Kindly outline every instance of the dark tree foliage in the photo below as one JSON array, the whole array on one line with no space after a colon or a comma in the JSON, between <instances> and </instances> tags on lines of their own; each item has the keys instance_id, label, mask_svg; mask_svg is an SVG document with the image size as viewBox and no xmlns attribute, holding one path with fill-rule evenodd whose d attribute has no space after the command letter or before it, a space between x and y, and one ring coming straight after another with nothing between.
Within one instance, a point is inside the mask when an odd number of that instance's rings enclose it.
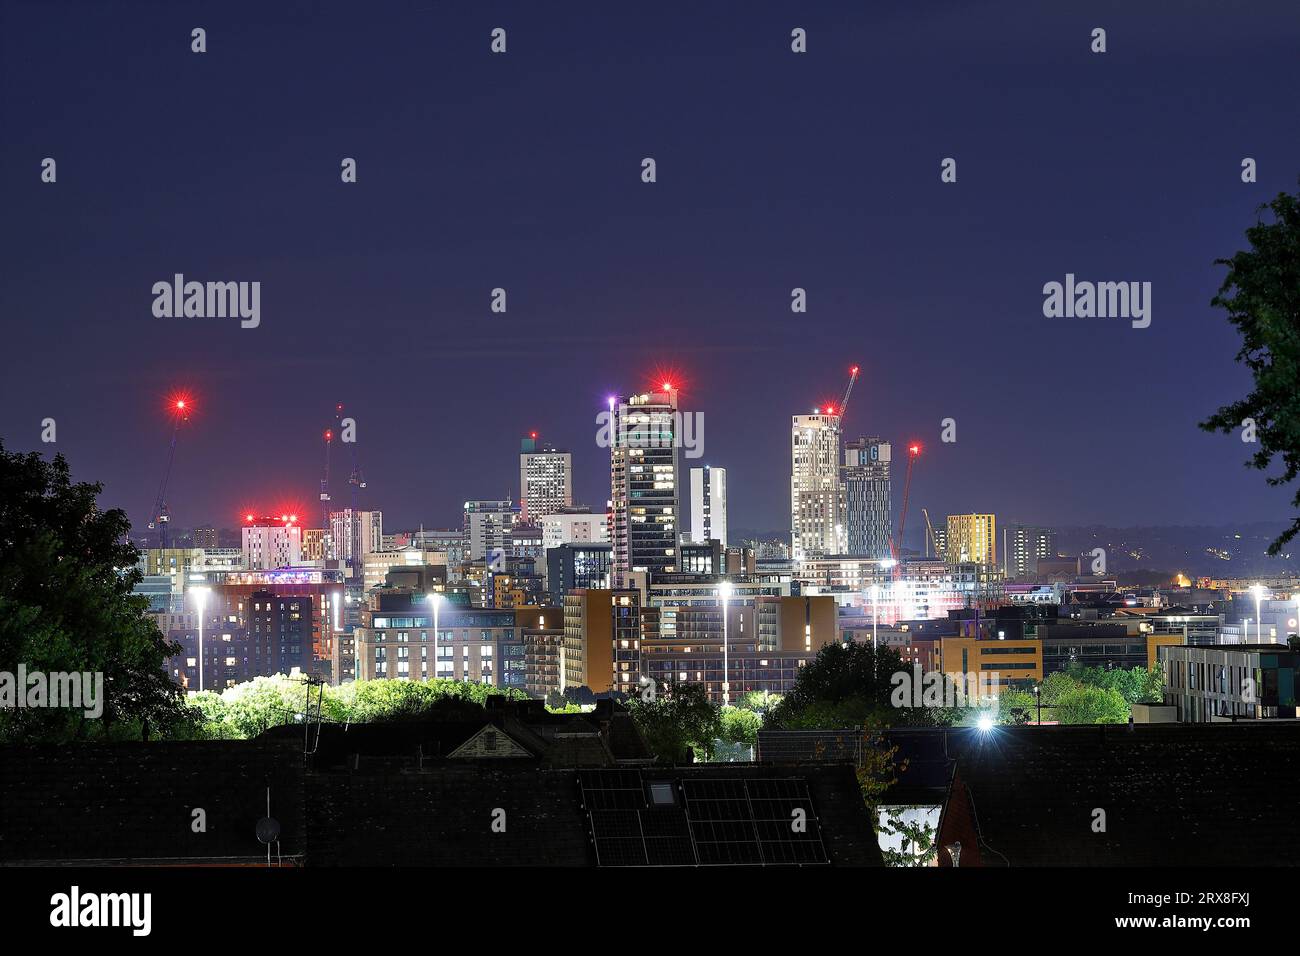
<instances>
[{"instance_id":1,"label":"dark tree foliage","mask_svg":"<svg viewBox=\"0 0 1300 956\"><path fill-rule=\"evenodd\" d=\"M0 442L0 670L15 674L21 662L27 671L103 673L103 717L88 720L81 710L48 708L0 710L0 739L32 741L93 737L147 737L188 718L179 690L169 680L164 669L165 659L181 648L168 642L147 612L148 599L130 594L140 577L137 549L125 539L130 523L122 510L100 511L96 501L102 485L71 482L67 461L60 455L48 463L40 455L8 453Z\"/></svg>"},{"instance_id":2,"label":"dark tree foliage","mask_svg":"<svg viewBox=\"0 0 1300 956\"><path fill-rule=\"evenodd\" d=\"M1257 443L1247 465L1264 471L1279 457L1283 471L1265 478L1270 486L1291 484L1300 474L1300 196L1281 193L1259 211L1272 210L1273 222L1259 222L1245 231L1250 248L1215 262L1228 267L1228 274L1211 304L1227 310L1229 320L1242 334L1242 345L1235 359L1250 368L1255 388L1243 399L1224 406L1199 426L1208 431L1244 434L1247 419L1252 420ZM1269 546L1268 554L1277 555L1300 531L1300 516ZM1300 510L1300 490L1291 501Z\"/></svg>"},{"instance_id":3,"label":"dark tree foliage","mask_svg":"<svg viewBox=\"0 0 1300 956\"><path fill-rule=\"evenodd\" d=\"M723 733L720 711L711 701L703 684L678 684L673 686L671 694L657 694L649 699L633 694L626 699L626 706L652 753L663 763L687 763L693 753L705 759Z\"/></svg>"},{"instance_id":4,"label":"dark tree foliage","mask_svg":"<svg viewBox=\"0 0 1300 956\"><path fill-rule=\"evenodd\" d=\"M766 726L782 729L857 729L866 726L922 726L950 724L955 716L950 709L929 707L895 707L891 699L894 689L893 677L896 673L913 674L913 668L893 649L882 645L875 649L867 643L831 643L822 648L815 659L799 670L795 685L769 713Z\"/></svg>"}]
</instances>

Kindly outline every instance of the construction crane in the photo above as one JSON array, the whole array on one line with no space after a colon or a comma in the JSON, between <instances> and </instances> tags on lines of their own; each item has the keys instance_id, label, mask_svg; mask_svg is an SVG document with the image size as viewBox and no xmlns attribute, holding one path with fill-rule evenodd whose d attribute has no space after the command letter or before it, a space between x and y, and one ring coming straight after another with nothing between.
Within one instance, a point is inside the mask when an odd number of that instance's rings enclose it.
<instances>
[{"instance_id":1,"label":"construction crane","mask_svg":"<svg viewBox=\"0 0 1300 956\"><path fill-rule=\"evenodd\" d=\"M173 428L170 443L167 463L147 528L159 531L159 547L164 548L170 547L169 523L171 518L166 499L166 492L173 465L179 430L182 423L188 422L192 404L186 396L180 395L171 400L170 409L173 419Z\"/></svg>"},{"instance_id":2,"label":"construction crane","mask_svg":"<svg viewBox=\"0 0 1300 956\"><path fill-rule=\"evenodd\" d=\"M908 509L909 498L914 464L920 453L920 443L913 442L908 448L908 458L902 507L897 538L891 543L891 555L893 559L893 577L897 582L901 577L901 567L900 554Z\"/></svg>"},{"instance_id":3,"label":"construction crane","mask_svg":"<svg viewBox=\"0 0 1300 956\"><path fill-rule=\"evenodd\" d=\"M926 547L926 552L925 556L928 558L937 556L937 545L935 539L935 533L926 509L922 507L922 513L927 526Z\"/></svg>"},{"instance_id":4,"label":"construction crane","mask_svg":"<svg viewBox=\"0 0 1300 956\"><path fill-rule=\"evenodd\" d=\"M838 406L832 404L826 407L826 413L832 415L837 415L842 423L847 410L848 404L855 384L859 374L859 367L855 365L850 368L850 377Z\"/></svg>"},{"instance_id":5,"label":"construction crane","mask_svg":"<svg viewBox=\"0 0 1300 956\"><path fill-rule=\"evenodd\" d=\"M324 432L325 450L325 459L323 476L320 485L320 493L319 498L322 508L322 528L328 534L330 527L330 505L331 499L329 483L330 479L330 464L332 443L334 435L334 429L328 429Z\"/></svg>"}]
</instances>

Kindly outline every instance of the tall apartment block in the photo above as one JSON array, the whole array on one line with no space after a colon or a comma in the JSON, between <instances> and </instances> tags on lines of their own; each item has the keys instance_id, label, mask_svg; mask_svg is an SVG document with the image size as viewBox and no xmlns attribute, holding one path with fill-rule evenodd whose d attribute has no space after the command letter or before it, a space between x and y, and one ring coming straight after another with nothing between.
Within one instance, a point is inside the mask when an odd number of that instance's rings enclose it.
<instances>
[{"instance_id":1,"label":"tall apartment block","mask_svg":"<svg viewBox=\"0 0 1300 956\"><path fill-rule=\"evenodd\" d=\"M259 518L249 515L242 529L242 556L244 569L254 571L290 567L300 564L302 560L302 530L295 522L295 516L268 516Z\"/></svg>"},{"instance_id":2,"label":"tall apartment block","mask_svg":"<svg viewBox=\"0 0 1300 956\"><path fill-rule=\"evenodd\" d=\"M526 525L536 524L544 516L561 512L572 506L572 456L570 452L539 444L535 433L521 440L520 463L520 522Z\"/></svg>"},{"instance_id":3,"label":"tall apartment block","mask_svg":"<svg viewBox=\"0 0 1300 956\"><path fill-rule=\"evenodd\" d=\"M846 539L846 553L851 556L883 559L889 557L892 534L891 461L891 444L878 437L861 437L855 441L845 443L844 462L841 474L844 490Z\"/></svg>"},{"instance_id":4,"label":"tall apartment block","mask_svg":"<svg viewBox=\"0 0 1300 956\"><path fill-rule=\"evenodd\" d=\"M463 512L463 532L467 546L469 560L474 561L488 559L495 555L506 556L511 545L511 532L519 518L519 509L511 500L466 500Z\"/></svg>"},{"instance_id":5,"label":"tall apartment block","mask_svg":"<svg viewBox=\"0 0 1300 956\"><path fill-rule=\"evenodd\" d=\"M680 514L677 391L670 385L662 390L610 401L611 489L609 531L612 546L611 569L614 588L624 587L630 572L642 571L654 574L675 569Z\"/></svg>"},{"instance_id":6,"label":"tall apartment block","mask_svg":"<svg viewBox=\"0 0 1300 956\"><path fill-rule=\"evenodd\" d=\"M1009 579L1025 579L1036 575L1040 559L1050 561L1056 559L1056 531L1051 528L1010 524L1002 529L1002 549L1005 575Z\"/></svg>"},{"instance_id":7,"label":"tall apartment block","mask_svg":"<svg viewBox=\"0 0 1300 956\"><path fill-rule=\"evenodd\" d=\"M330 538L331 558L348 562L359 568L365 554L383 550L382 512L349 509L330 512Z\"/></svg>"},{"instance_id":8,"label":"tall apartment block","mask_svg":"<svg viewBox=\"0 0 1300 956\"><path fill-rule=\"evenodd\" d=\"M948 564L971 563L989 566L997 566L997 540L995 515L990 514L965 514L947 516L946 554L945 559Z\"/></svg>"},{"instance_id":9,"label":"tall apartment block","mask_svg":"<svg viewBox=\"0 0 1300 956\"><path fill-rule=\"evenodd\" d=\"M845 553L847 547L844 508L843 488L840 478L840 417L834 414L816 412L792 417L791 526L792 558L797 562L806 558Z\"/></svg>"},{"instance_id":10,"label":"tall apartment block","mask_svg":"<svg viewBox=\"0 0 1300 956\"><path fill-rule=\"evenodd\" d=\"M727 544L727 469L705 466L690 469L692 506L691 542L702 543L712 540L718 540L724 549Z\"/></svg>"}]
</instances>

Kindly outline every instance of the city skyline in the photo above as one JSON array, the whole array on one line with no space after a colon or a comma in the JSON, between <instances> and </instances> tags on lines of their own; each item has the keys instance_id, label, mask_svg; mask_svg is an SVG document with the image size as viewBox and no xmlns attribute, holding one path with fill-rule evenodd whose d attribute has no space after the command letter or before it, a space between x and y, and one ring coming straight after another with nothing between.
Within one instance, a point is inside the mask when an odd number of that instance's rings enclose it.
<instances>
[{"instance_id":1,"label":"city skyline","mask_svg":"<svg viewBox=\"0 0 1300 956\"><path fill-rule=\"evenodd\" d=\"M1300 131L1268 120L1291 109L1286 59L1300 28L1283 5L1260 5L1248 19L1213 4L1169 21L1147 11L1099 10L1112 39L1103 74L1085 39L1092 24L1068 13L1006 2L935 18L897 6L870 24L758 5L739 24L720 11L664 10L645 20L591 5L566 12L512 11L509 55L487 53L488 18L471 10L378 10L361 25L242 4L203 12L210 52L195 58L172 18L83 9L65 30L56 12L25 5L6 11L0 198L27 230L7 230L0 247L12 269L0 297L8 322L10 353L48 357L11 365L0 427L7 449L65 453L77 478L104 482L104 499L144 525L166 460L165 396L187 388L197 407L180 439L169 499L177 526L232 525L243 509L296 501L312 516L324 454L320 436L339 401L355 416L368 487L360 507L383 510L391 527L456 526L462 501L515 495L514 442L533 431L574 455L574 499L601 510L609 487L593 420L608 395L648 387L663 368L677 374L684 408L705 413L704 462L728 469L731 527L781 530L788 512L788 419L837 396L849 360L863 369L843 436L923 443L912 506L1042 525L1204 524L1208 490L1223 521L1286 521L1289 496L1244 467L1248 446L1195 424L1245 388L1232 329L1208 303L1258 204L1293 186ZM1153 324L1043 317L1043 284L1071 275L1152 282ZM154 316L151 285L174 276L261 283L260 323ZM1073 118L1025 129L1019 117L1056 114L1067 90ZM788 52L795 19L811 37L805 58ZM1241 156L1259 160L1258 182L1240 182ZM357 157L358 182L339 182L341 158ZM58 182L40 182L40 160L60 159ZM793 288L806 289L808 313L791 314ZM657 158L657 182L640 181L644 156ZM957 159L957 182L940 181L941 160ZM508 312L490 311L495 288L509 291ZM40 442L44 419L59 423L56 443ZM939 441L944 419L956 420L956 444ZM1224 131L1214 150L1203 147L1206 126ZM392 122L375 122L373 103L387 103ZM1107 453L1081 465L1080 449Z\"/></svg>"}]
</instances>

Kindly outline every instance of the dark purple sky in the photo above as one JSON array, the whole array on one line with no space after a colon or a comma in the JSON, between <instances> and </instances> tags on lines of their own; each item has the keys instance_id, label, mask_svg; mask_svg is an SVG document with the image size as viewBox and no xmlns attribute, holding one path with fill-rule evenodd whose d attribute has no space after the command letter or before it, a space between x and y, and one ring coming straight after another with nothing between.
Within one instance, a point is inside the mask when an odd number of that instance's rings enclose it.
<instances>
[{"instance_id":1,"label":"dark purple sky","mask_svg":"<svg viewBox=\"0 0 1300 956\"><path fill-rule=\"evenodd\" d=\"M200 408L181 441L169 496L176 525L236 524L240 509L296 502L314 515L323 430L340 400L357 419L368 506L385 510L387 527L457 524L462 500L516 493L518 437L530 429L574 451L579 497L601 507L607 494L607 454L595 446L595 417L608 393L642 388L658 366L680 371L686 407L704 411L706 461L729 468L732 527L780 529L788 524L790 416L839 393L851 362L863 367L846 430L926 443L912 501L934 513L991 509L1003 520L1117 525L1283 519L1288 496L1242 466L1249 445L1198 431L1195 422L1248 388L1233 330L1208 303L1258 204L1295 185L1300 168L1300 7L1293 2L1179 4L1177 15L1132 12L1133 3L416 3L4 3L0 31L0 184L4 377L0 435L9 449L39 449L40 420L52 416L76 477L104 481L106 501L145 521L166 458L165 396L184 385ZM244 331L234 319L155 319L150 286L178 271L193 279L262 281L262 326ZM1153 282L1153 324L1042 317L1042 286L1070 271L1085 279ZM808 289L809 315L790 314L791 287ZM489 290L508 288L508 314L489 313ZM509 30L506 56L487 52L494 26ZM339 182L341 158L359 160L359 184ZM792 27L809 30L809 54L789 52ZM1109 53L1088 52L1092 27L1107 28ZM191 27L208 29L208 53L189 52ZM940 184L939 161L957 158L958 184ZM1242 157L1258 159L1259 183L1240 183ZM939 421L957 419L958 443L939 444ZM58 184L38 181L43 157L57 158ZM639 182L643 156L657 158L659 182Z\"/></svg>"}]
</instances>

